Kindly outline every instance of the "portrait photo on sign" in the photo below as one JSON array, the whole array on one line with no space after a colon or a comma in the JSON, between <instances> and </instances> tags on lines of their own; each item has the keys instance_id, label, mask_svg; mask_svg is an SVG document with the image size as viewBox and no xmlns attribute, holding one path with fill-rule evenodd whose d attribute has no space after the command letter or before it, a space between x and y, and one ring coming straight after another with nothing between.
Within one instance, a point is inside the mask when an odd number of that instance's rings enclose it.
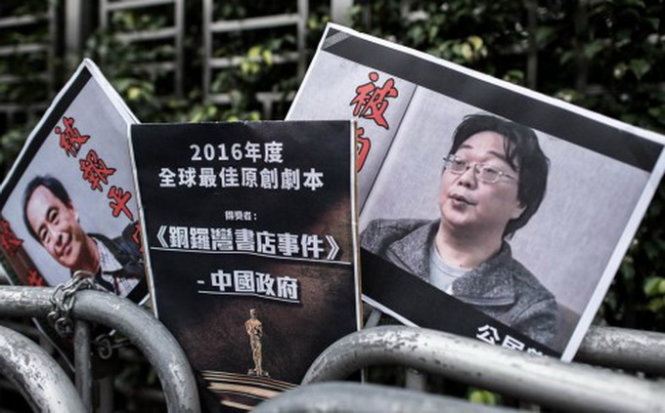
<instances>
[{"instance_id":1,"label":"portrait photo on sign","mask_svg":"<svg viewBox=\"0 0 665 413\"><path fill-rule=\"evenodd\" d=\"M335 25L329 26L287 117L291 119L355 118L359 176L360 228L364 300L404 323L463 334L503 347L572 359L605 294L663 172L663 137L421 53Z\"/></svg>"},{"instance_id":2,"label":"portrait photo on sign","mask_svg":"<svg viewBox=\"0 0 665 413\"><path fill-rule=\"evenodd\" d=\"M78 272L84 278L89 277L110 292L140 303L147 295L144 264L140 241L140 231L126 131L129 124L137 122L91 61L85 61L59 95L28 139L24 148L2 187L1 198L2 222L6 235L10 230L15 243L3 243L4 260L13 283L38 286L53 286L67 282Z\"/></svg>"}]
</instances>

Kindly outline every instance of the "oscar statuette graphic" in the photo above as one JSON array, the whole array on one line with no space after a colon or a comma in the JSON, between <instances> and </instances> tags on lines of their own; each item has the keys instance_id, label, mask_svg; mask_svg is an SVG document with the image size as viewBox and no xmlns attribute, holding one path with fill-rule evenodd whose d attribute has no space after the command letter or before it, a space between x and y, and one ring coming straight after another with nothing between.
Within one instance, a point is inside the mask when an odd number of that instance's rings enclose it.
<instances>
[{"instance_id":1,"label":"oscar statuette graphic","mask_svg":"<svg viewBox=\"0 0 665 413\"><path fill-rule=\"evenodd\" d=\"M245 323L245 328L250 339L250 343L254 365L254 368L248 370L248 375L265 376L269 376L268 372L262 369L262 344L261 340L263 336L262 322L258 319L256 310L252 308L250 311L250 318Z\"/></svg>"},{"instance_id":2,"label":"oscar statuette graphic","mask_svg":"<svg viewBox=\"0 0 665 413\"><path fill-rule=\"evenodd\" d=\"M250 347L253 363L253 368L249 368L246 374L209 370L205 370L201 372L203 378L208 384L207 388L217 396L221 405L242 410L249 410L262 401L276 396L280 393L295 388L295 384L271 378L268 372L263 367L263 324L258 317L258 311L252 307L249 311L251 317L244 322L244 327L249 340Z\"/></svg>"}]
</instances>

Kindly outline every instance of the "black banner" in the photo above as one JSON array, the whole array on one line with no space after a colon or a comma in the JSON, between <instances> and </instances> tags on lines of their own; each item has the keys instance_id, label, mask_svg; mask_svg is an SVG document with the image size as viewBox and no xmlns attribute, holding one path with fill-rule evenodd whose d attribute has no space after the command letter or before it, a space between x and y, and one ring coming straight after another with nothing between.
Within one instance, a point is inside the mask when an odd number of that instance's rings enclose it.
<instances>
[{"instance_id":1,"label":"black banner","mask_svg":"<svg viewBox=\"0 0 665 413\"><path fill-rule=\"evenodd\" d=\"M361 259L363 275L363 293L420 327L428 328L479 339L493 345L513 345L510 348L552 356L558 358L561 354L515 330L448 294L442 294L440 290L372 253L361 248Z\"/></svg>"},{"instance_id":2,"label":"black banner","mask_svg":"<svg viewBox=\"0 0 665 413\"><path fill-rule=\"evenodd\" d=\"M339 338L359 329L359 295L354 260L353 155L351 122L270 122L207 124L137 125L131 132L146 231L154 300L159 318L179 340L197 374L204 403L211 411L223 406L251 406L266 396L290 388L301 381L308 367L323 350Z\"/></svg>"}]
</instances>

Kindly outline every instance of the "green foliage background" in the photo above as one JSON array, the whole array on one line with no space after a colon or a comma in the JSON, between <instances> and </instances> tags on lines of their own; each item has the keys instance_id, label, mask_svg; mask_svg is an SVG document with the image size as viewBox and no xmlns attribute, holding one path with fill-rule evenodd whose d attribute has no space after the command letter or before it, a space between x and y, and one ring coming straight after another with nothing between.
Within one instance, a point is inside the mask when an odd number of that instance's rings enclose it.
<instances>
[{"instance_id":1,"label":"green foliage background","mask_svg":"<svg viewBox=\"0 0 665 413\"><path fill-rule=\"evenodd\" d=\"M359 30L415 48L457 63L644 128L663 133L665 128L665 2L632 0L602 1L484 1L462 0L442 2L412 1L409 6L410 14L404 15L403 3L391 0L377 0L366 6L354 6L354 26ZM665 331L665 242L662 223L664 215L665 187L661 184L634 239L599 313L596 322L625 327ZM537 67L529 72L529 58Z\"/></svg>"},{"instance_id":2,"label":"green foliage background","mask_svg":"<svg viewBox=\"0 0 665 413\"><path fill-rule=\"evenodd\" d=\"M350 11L354 28L431 54L650 130L665 132L665 0L492 1L478 0L424 1L374 0L357 2ZM201 82L203 64L200 2L186 1L185 69L184 96L177 97L169 92L169 82L160 75L140 68L139 62L167 60L176 53L172 45L144 47L121 44L113 39L113 32L160 28L171 24L172 19L164 9L157 8L147 15L134 12L119 12L114 15L107 30L95 32L86 42L85 53L96 61L142 122L172 121L183 122L259 119L261 107L254 96L254 92L268 90L286 93L297 89L299 82L295 69L285 70L274 62L275 54L295 48L295 33L276 31L253 36L232 34L215 45L214 56L243 55L245 60L235 69L217 72L212 81L212 91L230 93L231 105L221 106L204 103ZM665 212L665 189L661 183L595 322L625 327L665 331L665 241L662 223ZM34 61L0 61L0 72L18 70L26 82L16 87L0 83L0 96L20 104L27 104L42 99L44 91L30 86ZM295 1L249 2L235 0L222 3L213 12L215 19L230 19L295 10ZM22 125L0 131L0 170L7 171L34 122L29 119ZM329 17L328 1L310 1L307 42L310 60ZM47 0L4 1L0 9L1 15L26 13L46 7ZM47 35L43 31L31 34L17 33L0 37L2 44L21 44ZM57 78L62 85L69 74L61 58L56 62ZM288 107L287 101L273 117L281 119ZM490 396L474 393L470 397L485 398Z\"/></svg>"},{"instance_id":3,"label":"green foliage background","mask_svg":"<svg viewBox=\"0 0 665 413\"><path fill-rule=\"evenodd\" d=\"M357 2L350 11L354 28L431 54L633 124L662 133L665 129L665 16L664 0L568 1L500 1L458 0L441 2L419 1L376 0L371 2ZM188 122L251 119L260 119L260 106L253 95L257 90L285 92L296 90L299 83L295 70L285 73L274 62L274 55L295 48L295 33L286 31L253 36L231 35L215 48L214 56L242 55L246 57L238 68L217 73L212 82L212 91L230 93L231 105L223 106L203 103L201 85L202 61L201 6L196 2L186 2L185 71L184 96L174 97L159 74L141 68L140 62L169 60L176 53L172 44L147 47L123 44L114 39L113 32L156 29L173 24L167 9L154 9L148 14L131 11L118 12L111 16L109 29L96 31L85 43L85 54L95 60L138 117L145 122L173 121ZM665 241L661 224L665 198L665 189L661 184L601 310L601 318L611 325L663 330L665 318ZM41 67L28 57L13 60L5 59L0 64L0 71L21 73L26 82L16 86L0 84L0 96L20 104L27 104L44 99L42 88L29 87L34 76L29 69ZM237 0L223 3L214 9L214 19L228 19L295 10L295 2L248 3ZM35 120L2 132L0 139L0 169L7 171ZM329 17L327 3L311 1L308 25L308 60L315 49ZM44 10L47 2L43 0L18 1L13 9L9 1L0 8L3 14L21 14ZM44 38L47 34L44 29L31 33L9 33L0 38L6 44L20 44ZM58 61L60 83L68 76L62 61ZM282 117L289 104L285 104L274 118ZM529 58L536 67L529 72Z\"/></svg>"}]
</instances>

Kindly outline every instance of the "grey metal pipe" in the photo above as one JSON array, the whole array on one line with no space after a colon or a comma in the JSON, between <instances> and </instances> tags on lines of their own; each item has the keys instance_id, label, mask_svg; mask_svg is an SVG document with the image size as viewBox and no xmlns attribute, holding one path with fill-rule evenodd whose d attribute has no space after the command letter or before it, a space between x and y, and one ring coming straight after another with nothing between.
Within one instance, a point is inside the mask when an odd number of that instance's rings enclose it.
<instances>
[{"instance_id":1,"label":"grey metal pipe","mask_svg":"<svg viewBox=\"0 0 665 413\"><path fill-rule=\"evenodd\" d=\"M96 408L97 413L112 413L114 410L113 377L112 375L101 378L98 382L99 390L99 406L97 410Z\"/></svg>"},{"instance_id":2,"label":"grey metal pipe","mask_svg":"<svg viewBox=\"0 0 665 413\"><path fill-rule=\"evenodd\" d=\"M381 311L376 309L372 309L370 314L364 326L364 328L369 328L376 327L378 324L380 320L382 313Z\"/></svg>"},{"instance_id":3,"label":"grey metal pipe","mask_svg":"<svg viewBox=\"0 0 665 413\"><path fill-rule=\"evenodd\" d=\"M403 412L407 413L416 412L451 412L486 413L500 411L508 412L512 410L473 404L455 398L429 395L422 393L378 385L340 382L314 384L300 387L263 402L252 411L256 413L331 412L383 412L392 413Z\"/></svg>"},{"instance_id":4,"label":"grey metal pipe","mask_svg":"<svg viewBox=\"0 0 665 413\"><path fill-rule=\"evenodd\" d=\"M426 374L422 372L412 368L407 368L405 372L405 388L416 391L426 391L427 379Z\"/></svg>"},{"instance_id":5,"label":"grey metal pipe","mask_svg":"<svg viewBox=\"0 0 665 413\"><path fill-rule=\"evenodd\" d=\"M591 326L583 340L574 359L580 362L614 368L648 373L665 376L665 333L613 327ZM378 309L372 309L364 328L374 327L378 325L381 313Z\"/></svg>"},{"instance_id":6,"label":"grey metal pipe","mask_svg":"<svg viewBox=\"0 0 665 413\"><path fill-rule=\"evenodd\" d=\"M85 407L89 411L91 411L92 403L92 376L91 367L90 344L90 326L86 321L76 320L75 324L74 335L75 378L76 386Z\"/></svg>"},{"instance_id":7,"label":"grey metal pipe","mask_svg":"<svg viewBox=\"0 0 665 413\"><path fill-rule=\"evenodd\" d=\"M584 337L575 359L582 362L610 367L656 374L665 376L665 334L661 333L613 327L598 327L592 326Z\"/></svg>"},{"instance_id":8,"label":"grey metal pipe","mask_svg":"<svg viewBox=\"0 0 665 413\"><path fill-rule=\"evenodd\" d=\"M160 379L169 411L178 412L200 412L198 393L193 373L184 352L169 331L152 315L129 300L107 293L90 290L84 290L76 293L72 314L74 318L102 324L117 330L125 336L140 349L156 371ZM0 314L11 316L31 316L41 318L46 317L51 305L49 300L55 289L17 286L0 286Z\"/></svg>"},{"instance_id":9,"label":"grey metal pipe","mask_svg":"<svg viewBox=\"0 0 665 413\"><path fill-rule=\"evenodd\" d=\"M412 390L419 391L425 391L427 379L426 374L420 371L411 368L407 368L405 372L405 388ZM364 328L372 328L377 326L380 321L382 313L379 309L373 309L372 310L365 324Z\"/></svg>"},{"instance_id":10,"label":"grey metal pipe","mask_svg":"<svg viewBox=\"0 0 665 413\"><path fill-rule=\"evenodd\" d=\"M384 364L400 364L460 381L557 408L577 410L665 411L665 394L663 386L653 382L642 380L581 364L567 364L549 357L530 356L523 353L488 345L477 340L432 330L399 326L383 326L357 332L340 339L321 354L312 365L303 380L303 384L342 379L358 369L371 365Z\"/></svg>"},{"instance_id":11,"label":"grey metal pipe","mask_svg":"<svg viewBox=\"0 0 665 413\"><path fill-rule=\"evenodd\" d=\"M59 365L41 348L35 343L22 335L7 328L0 326L0 372L17 387L34 411L61 412L66 413L85 412L86 410L74 386Z\"/></svg>"}]
</instances>

